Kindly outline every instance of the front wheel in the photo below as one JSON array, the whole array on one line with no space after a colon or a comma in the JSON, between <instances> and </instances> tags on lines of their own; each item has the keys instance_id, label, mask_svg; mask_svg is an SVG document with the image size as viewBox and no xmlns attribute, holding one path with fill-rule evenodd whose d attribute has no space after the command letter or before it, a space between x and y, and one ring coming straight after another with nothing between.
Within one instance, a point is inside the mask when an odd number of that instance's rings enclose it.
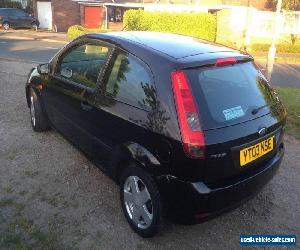
<instances>
[{"instance_id":1,"label":"front wheel","mask_svg":"<svg viewBox=\"0 0 300 250\"><path fill-rule=\"evenodd\" d=\"M160 210L160 196L156 185L152 177L147 173L140 168L133 165L125 169L120 179L120 196L122 208L125 216L132 229L142 237L152 237L159 231L161 213Z\"/></svg>"},{"instance_id":2,"label":"front wheel","mask_svg":"<svg viewBox=\"0 0 300 250\"><path fill-rule=\"evenodd\" d=\"M9 30L10 28L10 24L8 22L4 22L3 25L2 25L4 30Z\"/></svg>"},{"instance_id":3,"label":"front wheel","mask_svg":"<svg viewBox=\"0 0 300 250\"><path fill-rule=\"evenodd\" d=\"M42 108L41 103L39 98L33 89L30 89L30 109L31 123L32 127L35 132L41 132L49 130L49 126L48 121L44 112Z\"/></svg>"}]
</instances>

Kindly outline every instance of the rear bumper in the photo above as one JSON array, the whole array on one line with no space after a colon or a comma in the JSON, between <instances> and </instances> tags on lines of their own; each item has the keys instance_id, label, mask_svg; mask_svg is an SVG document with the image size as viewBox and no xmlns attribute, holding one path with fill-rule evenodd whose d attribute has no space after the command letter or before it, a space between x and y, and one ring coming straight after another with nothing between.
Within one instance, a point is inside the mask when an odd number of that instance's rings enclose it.
<instances>
[{"instance_id":1,"label":"rear bumper","mask_svg":"<svg viewBox=\"0 0 300 250\"><path fill-rule=\"evenodd\" d=\"M280 166L284 153L284 149L283 147L278 150L276 155L261 167L259 171L250 176L250 177L238 180L225 186L218 186L210 187L202 182L193 183L181 181L175 178L164 179L159 181L159 188L161 192L162 198L170 214L177 216L182 216L197 220L201 220L210 217L239 205L253 196L264 186L270 181Z\"/></svg>"}]
</instances>

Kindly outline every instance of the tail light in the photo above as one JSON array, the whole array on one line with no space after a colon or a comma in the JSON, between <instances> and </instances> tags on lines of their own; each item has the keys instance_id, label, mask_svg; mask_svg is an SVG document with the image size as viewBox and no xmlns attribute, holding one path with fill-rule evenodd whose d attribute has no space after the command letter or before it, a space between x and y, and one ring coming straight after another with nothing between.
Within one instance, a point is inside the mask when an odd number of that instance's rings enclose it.
<instances>
[{"instance_id":1,"label":"tail light","mask_svg":"<svg viewBox=\"0 0 300 250\"><path fill-rule=\"evenodd\" d=\"M186 155L192 158L204 158L205 148L205 141L203 131L202 132L199 116L194 98L192 92L185 74L183 71L174 71L171 75L173 91L175 100L178 119L181 135L184 150Z\"/></svg>"}]
</instances>

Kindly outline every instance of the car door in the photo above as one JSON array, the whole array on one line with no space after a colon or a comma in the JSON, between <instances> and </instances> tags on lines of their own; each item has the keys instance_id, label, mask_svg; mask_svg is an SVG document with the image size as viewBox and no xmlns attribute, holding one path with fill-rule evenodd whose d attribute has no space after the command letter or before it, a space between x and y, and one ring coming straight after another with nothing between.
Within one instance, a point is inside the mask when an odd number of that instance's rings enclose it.
<instances>
[{"instance_id":1,"label":"car door","mask_svg":"<svg viewBox=\"0 0 300 250\"><path fill-rule=\"evenodd\" d=\"M93 142L93 159L104 166L109 167L109 163L114 159L114 155L118 153L120 146L129 143L143 144L145 130L150 129L151 125L149 118L150 110L154 108L153 106L156 93L151 72L147 65L142 61L133 55L120 49L116 49L115 53L111 60L101 85L101 91L97 96L95 105L93 125L95 128L95 132Z\"/></svg>"},{"instance_id":2,"label":"car door","mask_svg":"<svg viewBox=\"0 0 300 250\"><path fill-rule=\"evenodd\" d=\"M21 10L18 10L19 22L19 26L22 27L31 27L31 24L33 20L31 16L25 12Z\"/></svg>"},{"instance_id":3,"label":"car door","mask_svg":"<svg viewBox=\"0 0 300 250\"><path fill-rule=\"evenodd\" d=\"M90 156L92 148L91 139L91 134L89 122L93 119L93 115L95 92L98 78L101 73L107 59L110 49L110 45L87 39L89 40L80 41L66 50L58 59L54 68L45 87L44 94L46 106L46 110L49 117L54 126L64 135L76 145Z\"/></svg>"},{"instance_id":4,"label":"car door","mask_svg":"<svg viewBox=\"0 0 300 250\"><path fill-rule=\"evenodd\" d=\"M8 10L7 11L7 15L9 23L11 27L19 27L20 23L20 20L18 15L18 11L15 9L10 9Z\"/></svg>"}]
</instances>

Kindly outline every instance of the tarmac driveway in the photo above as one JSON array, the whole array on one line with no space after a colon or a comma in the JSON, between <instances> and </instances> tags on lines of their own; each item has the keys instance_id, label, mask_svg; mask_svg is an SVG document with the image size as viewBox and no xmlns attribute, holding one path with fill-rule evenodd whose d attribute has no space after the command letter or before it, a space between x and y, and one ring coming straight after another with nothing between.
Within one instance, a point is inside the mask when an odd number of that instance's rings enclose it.
<instances>
[{"instance_id":1,"label":"tarmac driveway","mask_svg":"<svg viewBox=\"0 0 300 250\"><path fill-rule=\"evenodd\" d=\"M119 202L119 195L118 188L109 178L105 176L76 149L54 131L39 134L32 131L24 94L24 84L26 80L26 75L32 65L24 63L0 61L0 225L0 249L14 249L21 246L30 247L34 249L58 249L62 248L79 249L234 249L240 249L239 240L240 234L252 234L267 233L298 234L298 245L300 229L300 194L299 190L300 170L300 142L290 137L286 137L286 155L281 168L278 173L259 195L242 206L231 212L207 222L198 225L188 226L176 225L166 221L159 235L152 239L142 239L131 231L122 213Z\"/></svg>"}]
</instances>

